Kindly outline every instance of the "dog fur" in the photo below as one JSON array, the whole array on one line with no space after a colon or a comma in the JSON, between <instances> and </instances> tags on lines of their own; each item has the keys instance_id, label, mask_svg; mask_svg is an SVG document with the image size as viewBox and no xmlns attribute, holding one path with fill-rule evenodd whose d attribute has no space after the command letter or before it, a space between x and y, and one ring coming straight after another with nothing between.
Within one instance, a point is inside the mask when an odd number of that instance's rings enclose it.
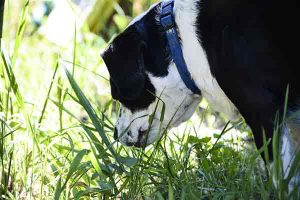
<instances>
[{"instance_id":1,"label":"dog fur","mask_svg":"<svg viewBox=\"0 0 300 200\"><path fill-rule=\"evenodd\" d=\"M196 84L201 91L202 96L207 100L212 108L227 115L229 119L235 121L242 116L251 128L258 148L263 145L263 129L268 139L272 138L276 112L282 118L287 87L289 87L288 110L288 117L299 110L300 90L298 67L299 30L295 27L298 23L297 1L293 0L286 3L276 0L175 0L174 13L177 31L180 38L184 57L189 71ZM159 138L163 129L176 126L189 119L197 107L201 99L200 95L193 94L183 83L171 58L166 36L159 23L160 10L160 3L154 5L130 24L125 31L117 36L102 54L110 74L111 90L113 98L121 102L122 106L116 125L115 137L122 143L129 146L133 145L138 147L150 144ZM300 138L300 115L287 122L288 134L292 133L293 137ZM145 25L144 33L140 33L134 25L142 20ZM295 150L298 147L289 140L283 139L284 144ZM153 116L153 122L149 124L149 116ZM164 119L160 118L164 109Z\"/></svg>"}]
</instances>

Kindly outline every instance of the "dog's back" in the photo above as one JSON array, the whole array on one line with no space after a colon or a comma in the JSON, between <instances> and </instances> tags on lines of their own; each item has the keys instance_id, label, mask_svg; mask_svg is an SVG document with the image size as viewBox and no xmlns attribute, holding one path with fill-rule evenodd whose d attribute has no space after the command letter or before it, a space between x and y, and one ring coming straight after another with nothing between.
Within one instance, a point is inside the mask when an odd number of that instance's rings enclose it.
<instances>
[{"instance_id":1,"label":"dog's back","mask_svg":"<svg viewBox=\"0 0 300 200\"><path fill-rule=\"evenodd\" d=\"M267 132L272 133L274 117L276 112L283 109L284 101L288 84L289 86L289 98L288 105L289 111L293 112L300 108L299 102L300 98L300 85L298 79L298 62L299 32L297 29L298 20L297 1L294 0L287 3L282 3L282 1L271 1L267 0L261 1L236 1L230 0L218 1L204 0L199 2L199 8L200 12L197 22L199 37L207 54L212 73L213 73L224 91L237 107L255 132L261 133L261 127L264 126ZM260 146L262 141L258 141Z\"/></svg>"}]
</instances>

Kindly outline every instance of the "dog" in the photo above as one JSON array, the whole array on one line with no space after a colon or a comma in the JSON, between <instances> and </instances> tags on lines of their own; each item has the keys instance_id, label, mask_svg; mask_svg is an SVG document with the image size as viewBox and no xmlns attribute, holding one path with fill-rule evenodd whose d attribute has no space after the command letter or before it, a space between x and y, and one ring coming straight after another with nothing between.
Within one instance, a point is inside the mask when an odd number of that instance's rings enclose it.
<instances>
[{"instance_id":1,"label":"dog","mask_svg":"<svg viewBox=\"0 0 300 200\"><path fill-rule=\"evenodd\" d=\"M287 118L298 112L300 108L300 89L298 67L299 29L295 28L298 23L298 4L296 0L285 3L275 0L174 0L173 5L174 29L177 33L183 58L191 78L200 92L193 92L186 84L176 66L169 43L166 29L162 25L163 5L166 1L155 4L147 11L133 20L123 33L116 36L101 55L109 71L112 97L122 103L116 125L114 135L123 145L141 147L151 144L159 138L163 128L175 127L191 117L203 96L207 100L211 108L226 115L230 121L238 121L242 116L252 130L257 148L263 147L263 132L267 138L273 138L274 126L275 115L283 117L285 109L285 100L287 95ZM297 138L300 139L300 116L298 115L284 125L283 131L282 148L283 162L286 170L296 150ZM269 147L269 151L272 158L272 151ZM162 109L164 116L162 120Z\"/></svg>"}]
</instances>

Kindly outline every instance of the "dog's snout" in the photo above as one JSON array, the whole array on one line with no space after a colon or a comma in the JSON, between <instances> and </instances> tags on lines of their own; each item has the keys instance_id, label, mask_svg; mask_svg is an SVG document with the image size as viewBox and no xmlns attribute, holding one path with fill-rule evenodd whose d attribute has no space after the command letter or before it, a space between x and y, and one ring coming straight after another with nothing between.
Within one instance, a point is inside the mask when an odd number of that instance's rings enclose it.
<instances>
[{"instance_id":1,"label":"dog's snout","mask_svg":"<svg viewBox=\"0 0 300 200\"><path fill-rule=\"evenodd\" d=\"M116 127L114 130L114 139L117 140L118 138L118 131Z\"/></svg>"}]
</instances>

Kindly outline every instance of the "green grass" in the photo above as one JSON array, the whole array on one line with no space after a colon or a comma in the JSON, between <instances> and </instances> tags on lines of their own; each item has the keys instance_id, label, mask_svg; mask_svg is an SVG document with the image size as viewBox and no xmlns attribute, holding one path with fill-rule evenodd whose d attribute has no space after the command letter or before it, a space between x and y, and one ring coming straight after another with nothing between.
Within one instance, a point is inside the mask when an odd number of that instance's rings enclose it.
<instances>
[{"instance_id":1,"label":"green grass","mask_svg":"<svg viewBox=\"0 0 300 200\"><path fill-rule=\"evenodd\" d=\"M192 120L164 135L159 142L145 149L127 148L113 141L113 126L117 115L119 104L111 99L105 66L99 55L106 45L102 38L87 32L75 31L75 35L82 34L82 39L73 42L66 48L58 47L39 35L28 36L26 30L26 18L29 4L25 4L23 15L20 16L18 28L14 39L6 35L2 44L0 64L0 199L171 199L289 199L297 199L297 189L289 195L287 186L291 176L283 177L279 153L275 153L275 163L273 168L261 164L260 152L266 152L267 138L263 149L257 150L238 136L232 136L237 139L224 139L222 135L236 127L246 132L245 124L227 124L222 131L218 131L212 136L198 130L199 123L203 120L201 115L195 115ZM273 143L274 152L278 152L279 147L278 137L281 127L278 122ZM292 166L291 174L299 173L299 155ZM277 183L275 188L272 179Z\"/></svg>"}]
</instances>

